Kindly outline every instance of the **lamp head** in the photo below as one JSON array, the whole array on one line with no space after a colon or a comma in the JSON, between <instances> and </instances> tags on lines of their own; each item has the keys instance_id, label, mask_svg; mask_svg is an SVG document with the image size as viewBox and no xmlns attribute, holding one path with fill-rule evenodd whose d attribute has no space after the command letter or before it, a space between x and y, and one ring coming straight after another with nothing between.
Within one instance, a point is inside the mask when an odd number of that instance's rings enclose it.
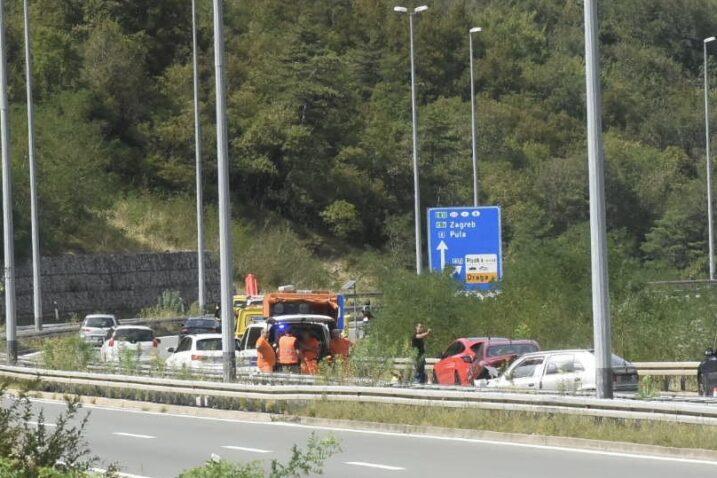
<instances>
[{"instance_id":1,"label":"lamp head","mask_svg":"<svg viewBox=\"0 0 717 478\"><path fill-rule=\"evenodd\" d=\"M417 7L414 9L414 13L420 13L424 11L428 10L428 6L426 5L424 5L422 6Z\"/></svg>"},{"instance_id":2,"label":"lamp head","mask_svg":"<svg viewBox=\"0 0 717 478\"><path fill-rule=\"evenodd\" d=\"M482 28L480 27L474 27L469 30L469 33L481 32L482 30Z\"/></svg>"},{"instance_id":3,"label":"lamp head","mask_svg":"<svg viewBox=\"0 0 717 478\"><path fill-rule=\"evenodd\" d=\"M394 9L395 12L407 13L408 11L409 10L405 7L399 6L395 6Z\"/></svg>"},{"instance_id":4,"label":"lamp head","mask_svg":"<svg viewBox=\"0 0 717 478\"><path fill-rule=\"evenodd\" d=\"M715 36L711 36L713 37L706 38L702 41L705 43L708 43L713 41L717 38Z\"/></svg>"}]
</instances>

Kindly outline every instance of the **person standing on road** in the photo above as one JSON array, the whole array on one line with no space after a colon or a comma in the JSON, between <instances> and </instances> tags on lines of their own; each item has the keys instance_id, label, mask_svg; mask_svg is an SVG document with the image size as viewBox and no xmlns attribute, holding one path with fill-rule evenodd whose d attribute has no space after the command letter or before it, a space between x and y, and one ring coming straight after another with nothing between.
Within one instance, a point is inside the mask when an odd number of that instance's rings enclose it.
<instances>
[{"instance_id":1,"label":"person standing on road","mask_svg":"<svg viewBox=\"0 0 717 478\"><path fill-rule=\"evenodd\" d=\"M259 337L256 342L257 358L257 365L260 371L264 373L269 373L273 372L276 362L276 354L268 339L268 329L262 329Z\"/></svg>"},{"instance_id":2,"label":"person standing on road","mask_svg":"<svg viewBox=\"0 0 717 478\"><path fill-rule=\"evenodd\" d=\"M279 354L278 360L283 372L288 373L299 373L299 368L300 354L298 340L291 331L290 331L280 337L278 344Z\"/></svg>"},{"instance_id":3,"label":"person standing on road","mask_svg":"<svg viewBox=\"0 0 717 478\"><path fill-rule=\"evenodd\" d=\"M318 361L321 345L320 341L311 334L307 332L303 335L300 346L301 354L301 373L315 375L318 371Z\"/></svg>"},{"instance_id":4,"label":"person standing on road","mask_svg":"<svg viewBox=\"0 0 717 478\"><path fill-rule=\"evenodd\" d=\"M421 322L416 324L415 332L412 338L412 347L416 349L416 368L414 380L415 383L426 384L427 378L425 368L426 364L425 349L425 339L431 335L432 331L431 329L427 329Z\"/></svg>"}]
</instances>

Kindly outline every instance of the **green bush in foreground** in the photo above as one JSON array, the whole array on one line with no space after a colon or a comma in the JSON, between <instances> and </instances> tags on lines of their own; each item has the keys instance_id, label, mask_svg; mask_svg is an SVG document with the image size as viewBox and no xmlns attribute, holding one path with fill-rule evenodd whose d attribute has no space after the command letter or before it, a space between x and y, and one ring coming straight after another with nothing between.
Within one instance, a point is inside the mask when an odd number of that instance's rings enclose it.
<instances>
[{"instance_id":1,"label":"green bush in foreground","mask_svg":"<svg viewBox=\"0 0 717 478\"><path fill-rule=\"evenodd\" d=\"M84 476L97 459L90 456L90 452L84 437L89 415L78 418L80 405L77 398L67 400L67 410L54 421L51 428L47 426L43 412L34 413L31 402L27 396L22 394L17 398L8 400L9 404L0 408L0 478L71 478ZM6 388L3 384L0 388L0 395L4 397ZM60 463L62 471L54 470ZM77 418L79 423L74 423Z\"/></svg>"},{"instance_id":2,"label":"green bush in foreground","mask_svg":"<svg viewBox=\"0 0 717 478\"><path fill-rule=\"evenodd\" d=\"M324 461L340 450L339 442L335 437L329 436L319 439L312 433L307 444L306 450L301 450L295 445L292 449L291 457L287 464L281 464L275 459L270 462L270 474L266 474L262 463L257 461L247 464L237 464L224 460L213 460L201 467L189 470L181 474L178 478L267 478L297 478L311 474L322 474L322 470Z\"/></svg>"}]
</instances>

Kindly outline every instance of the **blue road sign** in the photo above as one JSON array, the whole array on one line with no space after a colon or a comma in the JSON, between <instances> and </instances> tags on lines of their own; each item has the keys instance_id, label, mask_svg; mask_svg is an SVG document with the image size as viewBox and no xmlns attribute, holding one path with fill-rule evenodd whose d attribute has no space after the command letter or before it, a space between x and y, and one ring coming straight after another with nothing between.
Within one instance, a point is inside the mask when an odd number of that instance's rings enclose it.
<instances>
[{"instance_id":1,"label":"blue road sign","mask_svg":"<svg viewBox=\"0 0 717 478\"><path fill-rule=\"evenodd\" d=\"M465 284L465 288L471 290L493 290L502 278L502 252L500 207L492 206L488 207L470 207L432 208L428 209L428 242L430 271L442 271L451 267L456 278Z\"/></svg>"}]
</instances>

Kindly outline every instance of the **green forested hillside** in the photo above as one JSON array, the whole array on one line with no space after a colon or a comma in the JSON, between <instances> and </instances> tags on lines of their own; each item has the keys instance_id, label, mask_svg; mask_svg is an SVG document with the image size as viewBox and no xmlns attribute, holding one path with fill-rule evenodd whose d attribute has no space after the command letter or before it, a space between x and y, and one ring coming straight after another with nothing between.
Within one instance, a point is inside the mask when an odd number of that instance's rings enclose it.
<instances>
[{"instance_id":1,"label":"green forested hillside","mask_svg":"<svg viewBox=\"0 0 717 478\"><path fill-rule=\"evenodd\" d=\"M454 318L466 334L476 330L475 305L442 307L440 301L426 302L441 286L405 275L378 285L370 281L396 277L380 271L411 269L413 262L413 193L407 17L393 13L394 3L382 0L225 0L231 177L238 277L252 270L267 284L325 285L339 276L322 272L349 269L366 284L381 286L401 304L385 314L398 320ZM481 305L482 333L533 334L547 345L587 344L590 338L588 210L584 83L583 4L574 0L434 0L416 22L416 59L420 131L420 170L423 207L463 205L472 202L468 52L468 28L478 25L484 30L474 36L482 204L503 206L505 281L502 299ZM190 248L194 246L194 150L191 63L190 0L31 0L43 254L116 250ZM599 3L612 304L616 342L627 351L650 358L692 356L714 330L710 299L676 303L644 291L642 284L649 279L704 278L707 273L707 232L705 183L702 39L717 33L717 0L604 0ZM17 252L29 255L29 212L21 2L7 2ZM206 203L209 246L216 242L216 178L211 0L199 0L201 84ZM710 51L709 73L717 79L717 51ZM660 344L679 336L682 349L664 348Z\"/></svg>"},{"instance_id":2,"label":"green forested hillside","mask_svg":"<svg viewBox=\"0 0 717 478\"><path fill-rule=\"evenodd\" d=\"M403 251L410 265L412 237L412 184L407 20L392 11L393 4L380 0L234 0L225 2L232 193L237 219L255 220L268 212L330 240L331 236L356 246ZM475 36L476 76L479 121L481 204L502 204L508 252L522 244L562 236L587 221L582 5L572 0L434 0L415 24L423 206L462 205L471 202L470 117L467 30L477 24L485 30ZM191 21L189 0L32 0L32 10L43 250L54 254L70 248L96 250L86 229L103 227L102 213L123 196L140 192L157 198L194 195L194 157L191 76ZM706 217L702 91L702 38L717 32L717 2L678 0L601 1L601 45L609 231L631 256L685 278L702 276L706 266ZM27 253L28 222L21 1L8 3L8 25L18 251ZM204 151L208 203L213 203L215 164L211 1L199 0Z\"/></svg>"}]
</instances>

